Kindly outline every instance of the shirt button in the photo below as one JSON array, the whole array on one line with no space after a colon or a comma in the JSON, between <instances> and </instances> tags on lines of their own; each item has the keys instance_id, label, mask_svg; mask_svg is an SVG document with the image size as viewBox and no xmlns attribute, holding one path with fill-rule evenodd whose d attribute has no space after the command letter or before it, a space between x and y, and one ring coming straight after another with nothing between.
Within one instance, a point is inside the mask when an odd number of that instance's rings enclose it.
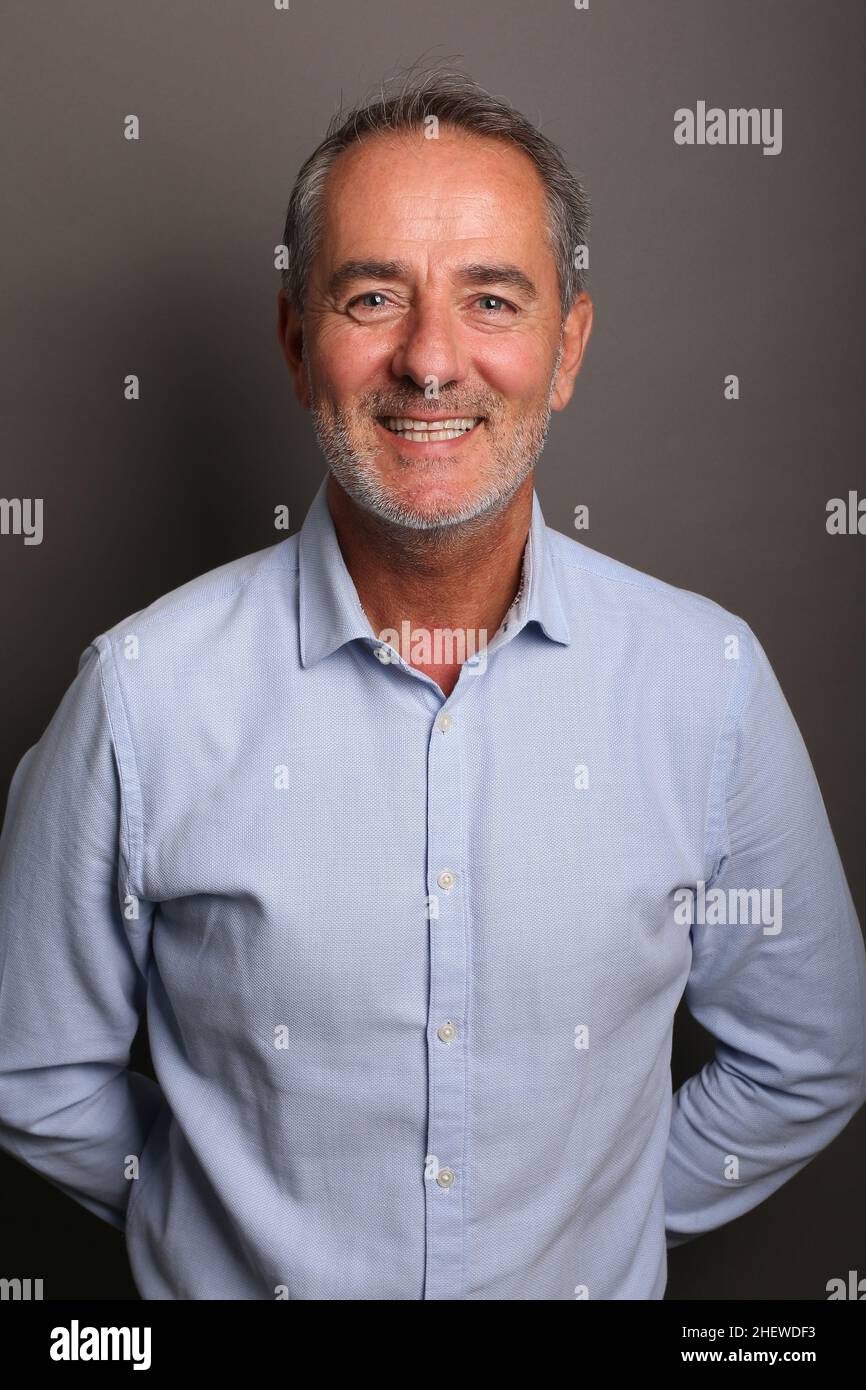
<instances>
[{"instance_id":1,"label":"shirt button","mask_svg":"<svg viewBox=\"0 0 866 1390\"><path fill-rule=\"evenodd\" d=\"M455 1176L451 1169L446 1167L439 1170L437 1174L436 1180L439 1186L447 1189L453 1184Z\"/></svg>"},{"instance_id":2,"label":"shirt button","mask_svg":"<svg viewBox=\"0 0 866 1390\"><path fill-rule=\"evenodd\" d=\"M453 720L449 713L441 713L436 722L437 728L443 733L447 733L452 726Z\"/></svg>"},{"instance_id":3,"label":"shirt button","mask_svg":"<svg viewBox=\"0 0 866 1390\"><path fill-rule=\"evenodd\" d=\"M440 872L437 878L437 883L440 888L447 892L451 890L455 882L455 875L447 869Z\"/></svg>"},{"instance_id":4,"label":"shirt button","mask_svg":"<svg viewBox=\"0 0 866 1390\"><path fill-rule=\"evenodd\" d=\"M456 1036L456 1030L452 1022L448 1021L437 1029L437 1035L442 1042L447 1043L451 1043Z\"/></svg>"},{"instance_id":5,"label":"shirt button","mask_svg":"<svg viewBox=\"0 0 866 1390\"><path fill-rule=\"evenodd\" d=\"M392 656L392 649L387 646L381 646L374 649L374 655L384 664L390 663Z\"/></svg>"}]
</instances>

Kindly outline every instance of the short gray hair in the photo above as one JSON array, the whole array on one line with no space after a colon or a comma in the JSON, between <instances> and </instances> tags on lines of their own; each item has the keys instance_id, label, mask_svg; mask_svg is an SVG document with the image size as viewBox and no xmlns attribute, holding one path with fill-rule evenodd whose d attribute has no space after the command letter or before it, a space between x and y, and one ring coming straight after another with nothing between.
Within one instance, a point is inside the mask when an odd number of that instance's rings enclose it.
<instances>
[{"instance_id":1,"label":"short gray hair","mask_svg":"<svg viewBox=\"0 0 866 1390\"><path fill-rule=\"evenodd\" d=\"M419 129L433 116L442 124L479 136L513 143L534 162L547 192L549 237L557 268L562 320L585 287L585 273L578 261L579 253L588 246L589 198L579 178L570 171L559 148L505 101L492 95L459 70L433 68L418 76L411 68L398 91L389 96L384 83L377 98L343 113L340 109L332 118L325 137L299 171L289 199L283 240L287 253L287 267L281 271L282 288L302 315L310 267L318 249L322 223L322 201L327 176L338 154L365 137Z\"/></svg>"}]
</instances>

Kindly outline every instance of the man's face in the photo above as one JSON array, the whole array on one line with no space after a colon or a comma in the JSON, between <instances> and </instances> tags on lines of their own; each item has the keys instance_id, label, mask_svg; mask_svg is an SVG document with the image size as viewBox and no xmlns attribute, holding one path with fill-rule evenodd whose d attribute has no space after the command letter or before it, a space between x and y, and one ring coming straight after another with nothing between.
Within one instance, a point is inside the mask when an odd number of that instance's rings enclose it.
<instances>
[{"instance_id":1,"label":"man's face","mask_svg":"<svg viewBox=\"0 0 866 1390\"><path fill-rule=\"evenodd\" d=\"M422 529L447 526L503 507L537 464L553 409L561 409L568 401L592 316L586 295L569 317L563 339L557 272L547 233L547 208L542 181L530 160L512 146L440 128L440 139L427 140L422 133L376 136L342 154L332 168L325 191L322 240L309 277L302 324L304 357L291 362L301 403L312 410L318 443L338 482L359 505L393 524ZM393 428L407 421L428 426L427 438ZM461 422L453 439L442 432L446 420Z\"/></svg>"}]
</instances>

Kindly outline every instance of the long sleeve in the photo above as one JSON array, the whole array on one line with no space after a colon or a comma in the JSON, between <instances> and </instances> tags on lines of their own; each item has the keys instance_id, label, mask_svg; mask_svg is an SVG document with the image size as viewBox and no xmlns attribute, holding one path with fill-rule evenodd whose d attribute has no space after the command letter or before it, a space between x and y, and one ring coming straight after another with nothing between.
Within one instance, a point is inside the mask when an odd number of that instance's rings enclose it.
<instances>
[{"instance_id":1,"label":"long sleeve","mask_svg":"<svg viewBox=\"0 0 866 1390\"><path fill-rule=\"evenodd\" d=\"M696 894L692 965L684 999L691 1013L716 1040L715 1058L676 1091L664 1171L667 1246L671 1248L744 1214L780 1187L834 1139L866 1099L866 953L851 896L809 756L794 719L762 647L749 629L740 660L745 662L717 750L718 810L711 805L707 823L719 847L702 914ZM762 913L744 907L748 890L764 890Z\"/></svg>"},{"instance_id":2,"label":"long sleeve","mask_svg":"<svg viewBox=\"0 0 866 1390\"><path fill-rule=\"evenodd\" d=\"M140 1153L165 1098L153 1080L128 1070L129 1053L145 998L145 978L132 941L142 959L147 923L143 914L128 923L124 914L127 857L123 797L103 690L100 648L91 644L82 655L77 673L39 742L25 753L14 774L0 844L0 1145L102 1219L123 1230L131 1180L125 1174L125 1157Z\"/></svg>"}]
</instances>

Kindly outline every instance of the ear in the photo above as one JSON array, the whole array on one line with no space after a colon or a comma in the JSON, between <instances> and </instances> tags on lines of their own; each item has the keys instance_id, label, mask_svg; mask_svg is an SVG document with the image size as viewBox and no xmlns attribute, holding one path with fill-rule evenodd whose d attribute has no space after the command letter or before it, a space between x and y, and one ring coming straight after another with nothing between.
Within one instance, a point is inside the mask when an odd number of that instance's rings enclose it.
<instances>
[{"instance_id":1,"label":"ear","mask_svg":"<svg viewBox=\"0 0 866 1390\"><path fill-rule=\"evenodd\" d=\"M563 410L569 402L573 392L575 380L580 368L592 329L593 317L593 305L588 295L583 291L576 299L566 318L562 331L562 356L551 396L551 409Z\"/></svg>"},{"instance_id":2,"label":"ear","mask_svg":"<svg viewBox=\"0 0 866 1390\"><path fill-rule=\"evenodd\" d=\"M289 296L280 288L277 295L278 310L277 334L281 349L290 371L296 396L302 408L309 409L309 399L304 362L303 322Z\"/></svg>"}]
</instances>

